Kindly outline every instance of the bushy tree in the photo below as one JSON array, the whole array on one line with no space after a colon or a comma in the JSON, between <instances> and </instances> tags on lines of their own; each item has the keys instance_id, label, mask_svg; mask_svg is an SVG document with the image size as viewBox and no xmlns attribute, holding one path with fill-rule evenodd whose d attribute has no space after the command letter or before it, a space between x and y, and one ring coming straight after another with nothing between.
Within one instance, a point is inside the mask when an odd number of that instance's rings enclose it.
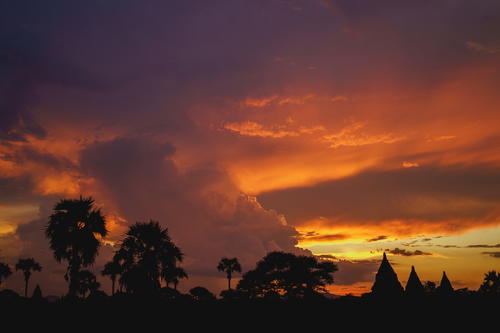
<instances>
[{"instance_id":1,"label":"bushy tree","mask_svg":"<svg viewBox=\"0 0 500 333\"><path fill-rule=\"evenodd\" d=\"M317 257L303 256L298 256L291 253L279 252L271 252L258 262L256 269L250 271L244 274L238 285L238 290L252 298L266 297L277 298L289 298L315 296L322 292L326 291L326 286L334 282L332 274L337 270L337 266L333 263L329 261L318 261Z\"/></svg>"},{"instance_id":2,"label":"bushy tree","mask_svg":"<svg viewBox=\"0 0 500 333\"><path fill-rule=\"evenodd\" d=\"M205 288L200 286L191 288L189 292L194 299L198 301L212 301L216 299L215 295Z\"/></svg>"}]
</instances>

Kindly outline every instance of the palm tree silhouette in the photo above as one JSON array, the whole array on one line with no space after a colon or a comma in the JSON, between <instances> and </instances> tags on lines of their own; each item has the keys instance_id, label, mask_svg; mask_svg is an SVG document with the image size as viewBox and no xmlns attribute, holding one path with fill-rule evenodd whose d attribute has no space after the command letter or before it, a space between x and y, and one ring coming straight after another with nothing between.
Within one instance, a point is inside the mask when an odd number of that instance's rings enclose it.
<instances>
[{"instance_id":1,"label":"palm tree silhouette","mask_svg":"<svg viewBox=\"0 0 500 333\"><path fill-rule=\"evenodd\" d=\"M232 274L233 272L237 272L241 273L241 267L236 257L231 259L223 257L220 261L217 267L218 271L223 272L225 272L228 280L228 288L230 291L231 287L231 282Z\"/></svg>"},{"instance_id":2,"label":"palm tree silhouette","mask_svg":"<svg viewBox=\"0 0 500 333\"><path fill-rule=\"evenodd\" d=\"M41 272L42 268L39 263L34 260L34 258L28 258L24 259L19 259L15 267L16 271L20 269L23 273L25 282L25 296L27 299L28 295L28 287L30 276L31 278L32 271L36 271Z\"/></svg>"},{"instance_id":3,"label":"palm tree silhouette","mask_svg":"<svg viewBox=\"0 0 500 333\"><path fill-rule=\"evenodd\" d=\"M79 293L84 299L87 293L88 292L92 293L95 292L100 287L100 283L96 281L96 277L93 273L88 270L81 270L78 275L79 283Z\"/></svg>"},{"instance_id":4,"label":"palm tree silhouette","mask_svg":"<svg viewBox=\"0 0 500 333\"><path fill-rule=\"evenodd\" d=\"M112 261L106 263L103 270L102 269L101 275L105 276L109 276L112 282L112 296L114 296L115 292L115 284L117 276L121 274L122 272L122 267L119 262L115 256Z\"/></svg>"},{"instance_id":5,"label":"palm tree silhouette","mask_svg":"<svg viewBox=\"0 0 500 333\"><path fill-rule=\"evenodd\" d=\"M68 272L65 277L69 279L69 296L76 296L79 290L79 280L78 276L81 268L89 266L94 262L101 244L101 238L104 238L107 234L106 224L105 219L100 210L94 208L94 201L91 197L82 199L81 195L79 199L62 199L55 205L53 214L51 215L47 226L45 232L50 241L50 247L54 252L54 256L57 261L68 260Z\"/></svg>"},{"instance_id":6,"label":"palm tree silhouette","mask_svg":"<svg viewBox=\"0 0 500 333\"><path fill-rule=\"evenodd\" d=\"M1 287L1 283L12 274L12 272L8 264L2 263L0 263L0 285Z\"/></svg>"},{"instance_id":7,"label":"palm tree silhouette","mask_svg":"<svg viewBox=\"0 0 500 333\"><path fill-rule=\"evenodd\" d=\"M174 283L174 289L177 290L177 286L180 280L184 278L188 278L188 276L186 272L183 268L175 266L162 271L162 277L165 281L168 288L170 283Z\"/></svg>"},{"instance_id":8,"label":"palm tree silhouette","mask_svg":"<svg viewBox=\"0 0 500 333\"><path fill-rule=\"evenodd\" d=\"M478 291L482 293L499 293L500 291L500 274L495 271L488 271L488 272L484 274L484 278L483 282Z\"/></svg>"},{"instance_id":9,"label":"palm tree silhouette","mask_svg":"<svg viewBox=\"0 0 500 333\"><path fill-rule=\"evenodd\" d=\"M176 267L176 263L182 261L183 255L179 248L172 242L168 234L168 229L162 229L158 222L152 220L148 223L138 222L130 227L126 237L123 241L119 250L116 255L123 268L123 272L119 282L123 283L129 292L151 292L159 289L162 272L169 267Z\"/></svg>"}]
</instances>

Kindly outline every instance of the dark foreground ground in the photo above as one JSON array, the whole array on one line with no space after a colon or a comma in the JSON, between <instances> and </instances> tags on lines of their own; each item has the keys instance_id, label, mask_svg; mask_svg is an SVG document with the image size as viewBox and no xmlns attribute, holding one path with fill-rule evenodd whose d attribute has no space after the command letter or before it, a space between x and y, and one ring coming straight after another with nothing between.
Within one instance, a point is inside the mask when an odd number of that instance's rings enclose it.
<instances>
[{"instance_id":1,"label":"dark foreground ground","mask_svg":"<svg viewBox=\"0 0 500 333\"><path fill-rule=\"evenodd\" d=\"M138 297L126 296L71 300L67 299L51 302L41 299L37 300L5 297L0 299L0 309L1 321L5 328L9 320L14 320L18 329L35 323L38 328L61 328L68 331L79 330L102 332L110 330L122 330L143 332L162 331L190 332L194 330L234 332L243 331L281 332L285 330L313 331L326 328L335 331L347 328L355 332L367 328L375 332L400 330L425 332L463 330L477 332L479 328L494 325L489 331L495 332L499 331L500 311L500 296L473 296L462 296L411 298L407 297L391 298L379 298L343 297L333 300L325 299L303 300L279 300L229 301L221 300L205 301L160 299L152 297ZM11 332L14 330L2 330L2 332ZM25 319L13 319L20 317Z\"/></svg>"}]
</instances>

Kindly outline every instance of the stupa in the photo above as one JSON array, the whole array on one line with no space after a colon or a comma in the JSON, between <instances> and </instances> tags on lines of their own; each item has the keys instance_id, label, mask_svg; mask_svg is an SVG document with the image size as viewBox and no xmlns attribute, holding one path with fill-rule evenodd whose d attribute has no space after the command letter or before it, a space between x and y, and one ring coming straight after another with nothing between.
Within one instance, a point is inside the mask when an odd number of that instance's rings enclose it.
<instances>
[{"instance_id":1,"label":"stupa","mask_svg":"<svg viewBox=\"0 0 500 333\"><path fill-rule=\"evenodd\" d=\"M403 293L403 289L398 279L397 275L390 264L384 251L382 262L380 266L376 275L374 284L371 289L373 294L377 296L398 296Z\"/></svg>"},{"instance_id":2,"label":"stupa","mask_svg":"<svg viewBox=\"0 0 500 333\"><path fill-rule=\"evenodd\" d=\"M447 273L443 271L443 275L439 286L436 291L440 294L450 294L454 292L454 290L451 283L448 278L446 274Z\"/></svg>"},{"instance_id":3,"label":"stupa","mask_svg":"<svg viewBox=\"0 0 500 333\"><path fill-rule=\"evenodd\" d=\"M416 296L418 295L422 295L424 292L424 288L415 270L414 266L412 266L410 275L409 276L405 289L405 293L408 295Z\"/></svg>"}]
</instances>

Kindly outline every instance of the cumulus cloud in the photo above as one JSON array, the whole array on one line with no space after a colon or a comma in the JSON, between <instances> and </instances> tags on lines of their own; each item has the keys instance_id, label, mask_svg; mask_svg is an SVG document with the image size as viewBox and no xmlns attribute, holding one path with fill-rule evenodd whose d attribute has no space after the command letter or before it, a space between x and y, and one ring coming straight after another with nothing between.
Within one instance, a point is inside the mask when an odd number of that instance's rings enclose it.
<instances>
[{"instance_id":1,"label":"cumulus cloud","mask_svg":"<svg viewBox=\"0 0 500 333\"><path fill-rule=\"evenodd\" d=\"M208 275L217 274L214 267L221 256L234 256L239 258L243 266L249 269L259 259L270 251L279 250L300 253L310 253L296 247L298 234L293 227L287 225L285 218L273 210L265 210L256 199L239 192L229 178L222 170L210 165L187 170L179 170L173 160L175 149L170 143L159 143L147 138L119 138L112 141L95 143L82 152L81 164L83 172L96 180L96 191L115 208L130 223L152 219L159 220L161 224L169 228L173 238L187 255L187 267L191 272Z\"/></svg>"}]
</instances>

